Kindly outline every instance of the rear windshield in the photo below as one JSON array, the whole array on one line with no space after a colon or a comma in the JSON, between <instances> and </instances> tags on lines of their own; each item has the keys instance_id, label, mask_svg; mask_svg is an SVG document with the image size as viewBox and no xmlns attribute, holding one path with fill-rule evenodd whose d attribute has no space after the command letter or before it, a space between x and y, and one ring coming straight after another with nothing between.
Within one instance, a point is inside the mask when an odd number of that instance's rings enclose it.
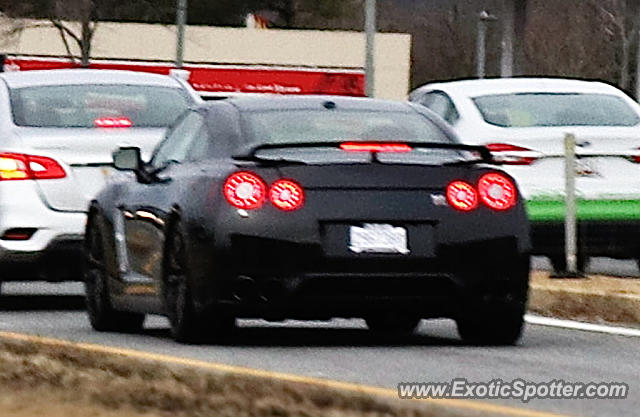
<instances>
[{"instance_id":1,"label":"rear windshield","mask_svg":"<svg viewBox=\"0 0 640 417\"><path fill-rule=\"evenodd\" d=\"M539 127L562 126L634 126L640 123L640 116L621 98L613 95L597 94L575 94L539 93L522 93L518 94L490 95L477 97L472 99L487 123L503 127Z\"/></svg>"},{"instance_id":2,"label":"rear windshield","mask_svg":"<svg viewBox=\"0 0 640 417\"><path fill-rule=\"evenodd\" d=\"M432 142L445 143L452 142L439 128L424 116L418 113L351 110L291 110L287 111L274 111L252 112L246 114L246 119L248 123L250 139L254 142L261 143L307 143L333 141L337 142L354 141Z\"/></svg>"},{"instance_id":3,"label":"rear windshield","mask_svg":"<svg viewBox=\"0 0 640 417\"><path fill-rule=\"evenodd\" d=\"M11 96L14 121L18 126L64 128L79 128L102 127L111 122L123 124L127 127L168 127L188 106L188 96L181 90L176 88L151 86L113 85L65 85L63 86L44 86L13 89Z\"/></svg>"},{"instance_id":4,"label":"rear windshield","mask_svg":"<svg viewBox=\"0 0 640 417\"><path fill-rule=\"evenodd\" d=\"M436 125L426 117L416 112L407 112L352 110L307 110L269 111L257 111L245 113L249 140L257 144L312 144L316 142L385 142L394 143L413 142L436 143L456 143ZM338 148L329 148L320 144L317 148L288 146L284 148L259 150L257 156L264 159L280 159L301 161L310 164L331 161L337 163L357 163L370 162L371 158L368 152L345 152ZM403 153L382 152L376 157L380 162L395 163L438 164L445 162L477 158L456 150L446 149L414 147L414 152Z\"/></svg>"}]
</instances>

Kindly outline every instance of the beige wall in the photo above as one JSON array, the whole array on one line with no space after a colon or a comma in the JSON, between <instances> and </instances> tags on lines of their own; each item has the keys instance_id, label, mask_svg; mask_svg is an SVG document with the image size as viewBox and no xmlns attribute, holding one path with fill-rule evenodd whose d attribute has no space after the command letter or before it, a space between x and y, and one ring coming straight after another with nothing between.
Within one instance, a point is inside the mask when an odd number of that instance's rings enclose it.
<instances>
[{"instance_id":1,"label":"beige wall","mask_svg":"<svg viewBox=\"0 0 640 417\"><path fill-rule=\"evenodd\" d=\"M357 32L284 30L263 30L253 29L189 26L186 30L185 61L203 63L270 64L360 68L364 67L364 53L365 39L364 34ZM93 45L92 56L99 58L121 58L172 61L175 57L175 26L122 23L100 23L97 28ZM376 56L375 93L376 97L395 99L404 99L408 91L409 83L411 36L406 34L377 34L376 39ZM13 54L66 55L65 47L57 30L46 26L24 29L18 36L0 41L0 51ZM77 48L73 48L73 53L78 54Z\"/></svg>"}]
</instances>

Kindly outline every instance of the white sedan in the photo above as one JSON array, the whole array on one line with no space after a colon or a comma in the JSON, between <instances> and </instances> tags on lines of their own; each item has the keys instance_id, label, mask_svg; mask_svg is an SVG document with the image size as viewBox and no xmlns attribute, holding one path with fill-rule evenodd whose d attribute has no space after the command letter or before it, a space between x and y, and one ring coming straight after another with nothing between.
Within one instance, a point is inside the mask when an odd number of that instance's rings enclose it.
<instances>
[{"instance_id":1,"label":"white sedan","mask_svg":"<svg viewBox=\"0 0 640 417\"><path fill-rule=\"evenodd\" d=\"M623 92L606 83L564 79L536 78L512 78L456 81L427 84L413 91L410 100L428 107L451 125L465 143L486 145L497 159L506 164L504 168L516 178L527 201L527 208L532 225L533 253L549 256L556 270L564 270L564 140L565 133L575 133L578 144L577 176L576 183L578 202L579 266L583 267L589 256L640 259L640 106Z\"/></svg>"},{"instance_id":2,"label":"white sedan","mask_svg":"<svg viewBox=\"0 0 640 417\"><path fill-rule=\"evenodd\" d=\"M140 72L79 69L73 70L29 71L0 74L0 282L11 280L78 280L82 278L82 245L89 203L113 173L112 152L123 144L141 147L146 157L163 137L168 126L189 108L201 102L195 91L185 82L176 78Z\"/></svg>"}]
</instances>

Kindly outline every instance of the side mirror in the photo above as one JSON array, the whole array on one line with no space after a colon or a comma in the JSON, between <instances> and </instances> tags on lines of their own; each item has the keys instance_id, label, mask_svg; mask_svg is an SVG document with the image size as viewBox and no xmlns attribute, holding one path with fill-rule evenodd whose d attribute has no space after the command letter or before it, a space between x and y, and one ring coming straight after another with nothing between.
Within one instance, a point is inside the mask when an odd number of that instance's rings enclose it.
<instances>
[{"instance_id":1,"label":"side mirror","mask_svg":"<svg viewBox=\"0 0 640 417\"><path fill-rule=\"evenodd\" d=\"M141 154L140 148L136 147L121 147L113 153L113 160L114 166L117 170L134 171L138 171L142 167L142 163Z\"/></svg>"}]
</instances>

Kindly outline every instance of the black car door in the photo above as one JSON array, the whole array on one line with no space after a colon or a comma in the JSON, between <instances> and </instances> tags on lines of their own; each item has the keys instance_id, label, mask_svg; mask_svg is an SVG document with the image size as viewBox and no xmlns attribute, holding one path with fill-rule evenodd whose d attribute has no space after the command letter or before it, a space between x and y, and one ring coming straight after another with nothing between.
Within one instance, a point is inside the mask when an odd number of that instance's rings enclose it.
<instances>
[{"instance_id":1,"label":"black car door","mask_svg":"<svg viewBox=\"0 0 640 417\"><path fill-rule=\"evenodd\" d=\"M179 194L179 188L183 186L183 181L177 180L189 170L188 153L202 135L204 127L203 116L196 111L190 111L180 119L157 149L150 163L149 169L158 171L155 181L145 182L132 182L128 188L119 212L120 218L115 223L116 231L120 226L121 246L118 251L120 268L124 294L129 295L151 296L157 299L159 294L159 281L161 277L162 256L164 244L164 228L175 202L173 197Z\"/></svg>"}]
</instances>

